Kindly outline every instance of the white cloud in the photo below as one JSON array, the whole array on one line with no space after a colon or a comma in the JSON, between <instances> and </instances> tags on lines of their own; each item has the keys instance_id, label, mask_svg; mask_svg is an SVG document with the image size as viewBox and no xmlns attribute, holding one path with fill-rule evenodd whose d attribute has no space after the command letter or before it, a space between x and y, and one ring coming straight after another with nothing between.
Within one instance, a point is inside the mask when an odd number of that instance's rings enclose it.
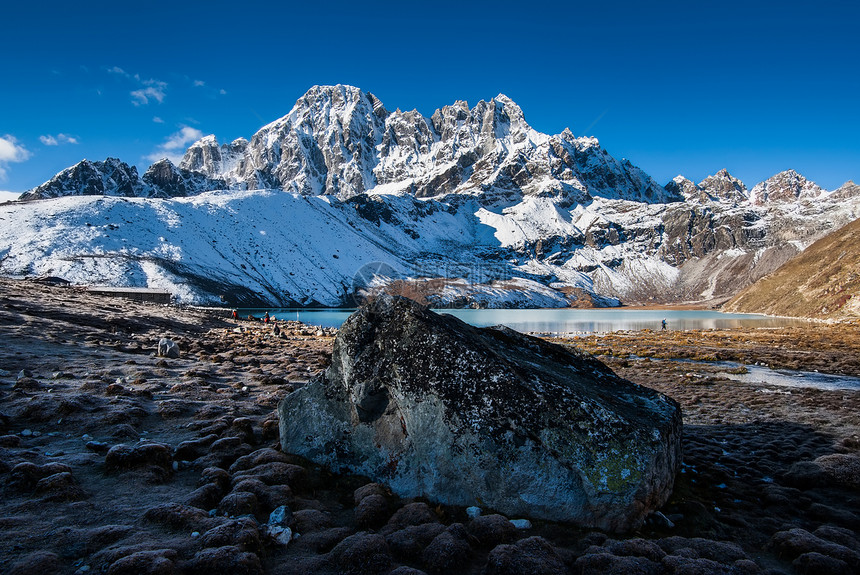
<instances>
[{"instance_id":1,"label":"white cloud","mask_svg":"<svg viewBox=\"0 0 860 575\"><path fill-rule=\"evenodd\" d=\"M17 200L21 194L18 192L0 191L0 202L3 202Z\"/></svg>"},{"instance_id":2,"label":"white cloud","mask_svg":"<svg viewBox=\"0 0 860 575\"><path fill-rule=\"evenodd\" d=\"M154 162L166 157L176 164L180 162L185 150L189 144L195 142L204 136L204 133L195 128L187 126L181 126L180 130L170 135L163 144L159 145L154 152L144 157L144 159Z\"/></svg>"},{"instance_id":3,"label":"white cloud","mask_svg":"<svg viewBox=\"0 0 860 575\"><path fill-rule=\"evenodd\" d=\"M61 133L56 136L50 135L43 135L39 137L40 141L47 146L57 146L61 144L77 144L79 143L76 137Z\"/></svg>"},{"instance_id":4,"label":"white cloud","mask_svg":"<svg viewBox=\"0 0 860 575\"><path fill-rule=\"evenodd\" d=\"M201 87L205 86L205 82L200 80L194 80L193 82L193 86L197 87Z\"/></svg>"},{"instance_id":5,"label":"white cloud","mask_svg":"<svg viewBox=\"0 0 860 575\"><path fill-rule=\"evenodd\" d=\"M163 124L164 122L165 121L161 118L157 116L154 116L152 120L154 123Z\"/></svg>"},{"instance_id":6,"label":"white cloud","mask_svg":"<svg viewBox=\"0 0 860 575\"><path fill-rule=\"evenodd\" d=\"M163 102L166 95L165 91L167 87L167 82L151 79L141 81L144 87L140 89L131 92L132 102L135 106L147 105L151 100L156 100L159 104ZM139 79L136 75L134 79Z\"/></svg>"},{"instance_id":7,"label":"white cloud","mask_svg":"<svg viewBox=\"0 0 860 575\"><path fill-rule=\"evenodd\" d=\"M227 94L226 90L222 89L220 89L219 92L220 95L225 95Z\"/></svg>"},{"instance_id":8,"label":"white cloud","mask_svg":"<svg viewBox=\"0 0 860 575\"><path fill-rule=\"evenodd\" d=\"M107 69L107 72L128 79L141 87L130 92L132 99L132 103L136 106L146 105L153 101L162 104L166 96L167 83L163 81L155 79L142 79L139 74L131 74L117 65Z\"/></svg>"},{"instance_id":9,"label":"white cloud","mask_svg":"<svg viewBox=\"0 0 860 575\"><path fill-rule=\"evenodd\" d=\"M17 163L25 161L30 157L30 152L22 146L18 144L16 138L8 134L0 138L0 181L6 180L6 168L8 163Z\"/></svg>"}]
</instances>

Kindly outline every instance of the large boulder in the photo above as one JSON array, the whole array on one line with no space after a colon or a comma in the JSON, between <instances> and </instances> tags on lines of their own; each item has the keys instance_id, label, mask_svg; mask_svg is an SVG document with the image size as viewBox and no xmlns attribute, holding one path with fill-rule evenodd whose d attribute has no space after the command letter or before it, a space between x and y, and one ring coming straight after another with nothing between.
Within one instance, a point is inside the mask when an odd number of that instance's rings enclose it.
<instances>
[{"instance_id":1,"label":"large boulder","mask_svg":"<svg viewBox=\"0 0 860 575\"><path fill-rule=\"evenodd\" d=\"M466 506L478 504L505 514L572 522L611 531L625 531L640 525L647 514L661 506L669 497L680 461L681 413L677 403L664 395L622 379L590 355L521 334L504 327L477 329L447 314L438 315L404 298L382 297L359 309L344 323L335 341L331 366L322 375L286 397L279 406L282 451L301 455L332 469L362 474L384 483L402 497L424 496L436 502Z\"/></svg>"}]
</instances>

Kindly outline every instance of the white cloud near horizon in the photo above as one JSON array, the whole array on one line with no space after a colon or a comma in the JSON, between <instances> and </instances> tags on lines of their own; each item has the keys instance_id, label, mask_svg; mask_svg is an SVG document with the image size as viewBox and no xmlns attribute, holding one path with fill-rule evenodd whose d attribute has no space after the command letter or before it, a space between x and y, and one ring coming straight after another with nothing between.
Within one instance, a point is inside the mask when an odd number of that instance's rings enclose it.
<instances>
[{"instance_id":1,"label":"white cloud near horizon","mask_svg":"<svg viewBox=\"0 0 860 575\"><path fill-rule=\"evenodd\" d=\"M0 190L0 202L3 202L16 200L20 197L21 193L17 192L4 191Z\"/></svg>"},{"instance_id":2,"label":"white cloud near horizon","mask_svg":"<svg viewBox=\"0 0 860 575\"><path fill-rule=\"evenodd\" d=\"M158 146L154 152L143 157L149 161L154 162L166 157L172 162L177 165L181 160L188 145L195 142L203 137L204 133L198 129L188 126L182 125L180 130L168 136L164 143Z\"/></svg>"},{"instance_id":3,"label":"white cloud near horizon","mask_svg":"<svg viewBox=\"0 0 860 575\"><path fill-rule=\"evenodd\" d=\"M5 181L7 176L7 165L10 163L19 163L27 160L32 154L22 146L18 144L17 140L14 136L8 135L0 137L0 181Z\"/></svg>"},{"instance_id":4,"label":"white cloud near horizon","mask_svg":"<svg viewBox=\"0 0 860 575\"><path fill-rule=\"evenodd\" d=\"M77 138L63 133L59 133L55 136L49 134L40 136L39 139L45 146L57 146L63 144L78 144L79 142Z\"/></svg>"}]
</instances>

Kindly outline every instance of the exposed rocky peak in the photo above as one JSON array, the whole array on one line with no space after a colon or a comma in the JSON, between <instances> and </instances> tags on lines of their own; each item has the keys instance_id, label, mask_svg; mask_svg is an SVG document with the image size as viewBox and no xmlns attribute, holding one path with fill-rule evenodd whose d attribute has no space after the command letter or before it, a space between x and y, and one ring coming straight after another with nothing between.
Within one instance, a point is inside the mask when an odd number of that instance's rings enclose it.
<instances>
[{"instance_id":1,"label":"exposed rocky peak","mask_svg":"<svg viewBox=\"0 0 860 575\"><path fill-rule=\"evenodd\" d=\"M837 189L832 192L829 197L834 200L839 199L845 199L860 198L860 185L855 184L853 181L849 180Z\"/></svg>"},{"instance_id":2,"label":"exposed rocky peak","mask_svg":"<svg viewBox=\"0 0 860 575\"><path fill-rule=\"evenodd\" d=\"M745 185L738 179L732 176L726 169L722 169L715 174L707 177L698 184L698 187L711 197L732 203L741 203L749 199L749 193Z\"/></svg>"},{"instance_id":3,"label":"exposed rocky peak","mask_svg":"<svg viewBox=\"0 0 860 575\"><path fill-rule=\"evenodd\" d=\"M485 152L490 152L499 140L517 144L524 142L528 137L528 133L531 129L525 121L521 108L506 96L501 94L488 102L480 101L471 112L476 131L480 134L480 138Z\"/></svg>"},{"instance_id":4,"label":"exposed rocky peak","mask_svg":"<svg viewBox=\"0 0 860 575\"><path fill-rule=\"evenodd\" d=\"M664 186L667 191L671 194L682 197L687 201L705 202L715 200L697 185L695 183L681 175L678 175L671 181Z\"/></svg>"},{"instance_id":5,"label":"exposed rocky peak","mask_svg":"<svg viewBox=\"0 0 860 575\"><path fill-rule=\"evenodd\" d=\"M620 199L650 203L658 203L682 201L683 197L673 193L658 184L643 171L625 159L617 160L603 149L595 137L570 138L563 136L549 138L549 143L557 154L563 149L568 153L563 154L565 168L569 168L575 181L581 183L591 196L598 196L610 199Z\"/></svg>"},{"instance_id":6,"label":"exposed rocky peak","mask_svg":"<svg viewBox=\"0 0 860 575\"><path fill-rule=\"evenodd\" d=\"M210 179L225 181L225 177L234 183L238 183L238 176L249 142L243 138L239 138L228 144L219 145L215 135L209 135L202 138L190 146L184 155L178 167L179 169L200 174Z\"/></svg>"},{"instance_id":7,"label":"exposed rocky peak","mask_svg":"<svg viewBox=\"0 0 860 575\"><path fill-rule=\"evenodd\" d=\"M159 195L169 197L181 197L193 195L206 191L226 188L227 184L223 179L207 177L204 173L176 167L169 159L165 158L152 164L142 177L143 181L152 188L159 191Z\"/></svg>"},{"instance_id":8,"label":"exposed rocky peak","mask_svg":"<svg viewBox=\"0 0 860 575\"><path fill-rule=\"evenodd\" d=\"M376 96L351 86L314 86L298 99L287 115L263 127L248 141L240 138L229 144L219 144L214 135L206 136L189 147L178 167L160 163L145 181L162 183L165 187L157 191L171 195L197 193L194 187L211 184L219 189L272 188L309 195L332 195L344 200L384 184L380 191L410 193L418 197L434 197L455 194L483 196L488 203L509 202L526 195L557 198L566 205L598 196L653 203L679 200L683 197L666 191L626 160L617 161L605 152L595 138L575 138L569 130L552 137L534 131L526 122L521 108L504 94L471 107L463 100L437 110L429 119L414 111L389 113Z\"/></svg>"},{"instance_id":9,"label":"exposed rocky peak","mask_svg":"<svg viewBox=\"0 0 860 575\"><path fill-rule=\"evenodd\" d=\"M816 199L826 192L816 184L808 180L793 170L788 170L779 173L753 187L750 193L750 201L756 205L764 205L768 203L785 203L803 199Z\"/></svg>"},{"instance_id":10,"label":"exposed rocky peak","mask_svg":"<svg viewBox=\"0 0 860 575\"><path fill-rule=\"evenodd\" d=\"M459 130L470 118L470 110L466 101L458 100L452 105L447 105L437 110L432 114L431 119L432 125L435 131L443 141L449 141L453 139Z\"/></svg>"},{"instance_id":11,"label":"exposed rocky peak","mask_svg":"<svg viewBox=\"0 0 860 575\"><path fill-rule=\"evenodd\" d=\"M65 196L105 195L129 197L152 196L157 192L144 183L138 175L137 168L115 158L108 158L103 161L94 161L84 160L62 171L46 182L21 195L20 200L44 199Z\"/></svg>"},{"instance_id":12,"label":"exposed rocky peak","mask_svg":"<svg viewBox=\"0 0 860 575\"><path fill-rule=\"evenodd\" d=\"M351 86L338 85L334 86L315 86L299 99L288 115L264 127L255 134L250 142L242 176L251 186L280 188L305 194L325 194L346 198L366 191L376 184L372 173L377 161L376 146L381 142L388 113L376 97Z\"/></svg>"}]
</instances>

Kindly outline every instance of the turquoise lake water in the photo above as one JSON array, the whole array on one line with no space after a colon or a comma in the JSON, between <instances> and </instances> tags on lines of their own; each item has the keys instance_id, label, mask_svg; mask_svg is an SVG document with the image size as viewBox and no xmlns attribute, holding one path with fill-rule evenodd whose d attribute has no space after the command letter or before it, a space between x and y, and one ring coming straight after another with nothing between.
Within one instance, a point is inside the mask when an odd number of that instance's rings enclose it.
<instances>
[{"instance_id":1,"label":"turquoise lake water","mask_svg":"<svg viewBox=\"0 0 860 575\"><path fill-rule=\"evenodd\" d=\"M718 329L742 327L779 327L803 324L804 320L774 317L752 314L731 314L708 310L635 310L620 308L598 309L446 309L433 311L451 314L472 325L480 327L503 325L524 333L571 334L602 333L624 330L660 329L662 320L666 318L668 329L674 330L697 329ZM305 309L269 309L270 315L283 320L298 320L311 325L326 327L339 327L354 310L330 309L309 310ZM242 316L252 313L259 317L267 310L242 310Z\"/></svg>"}]
</instances>

